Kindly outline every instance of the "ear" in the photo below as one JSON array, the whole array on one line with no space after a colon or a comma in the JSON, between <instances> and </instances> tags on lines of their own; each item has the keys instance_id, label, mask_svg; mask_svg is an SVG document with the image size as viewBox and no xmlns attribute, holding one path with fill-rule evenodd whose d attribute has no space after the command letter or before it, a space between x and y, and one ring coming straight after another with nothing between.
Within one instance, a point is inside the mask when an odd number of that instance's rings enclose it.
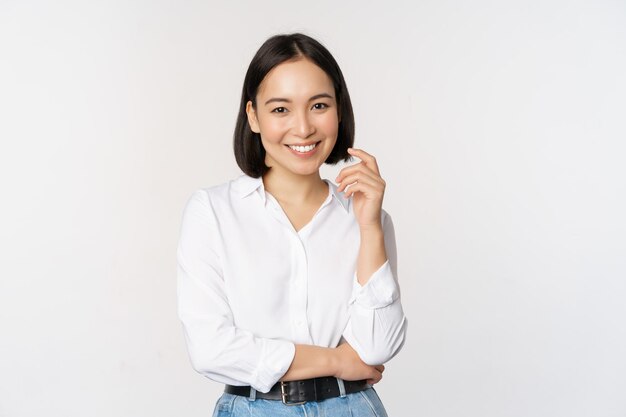
<instances>
[{"instance_id":1,"label":"ear","mask_svg":"<svg viewBox=\"0 0 626 417\"><path fill-rule=\"evenodd\" d=\"M260 133L260 130L257 115L251 101L248 101L246 105L246 112L248 120L249 125L251 129L254 133Z\"/></svg>"}]
</instances>

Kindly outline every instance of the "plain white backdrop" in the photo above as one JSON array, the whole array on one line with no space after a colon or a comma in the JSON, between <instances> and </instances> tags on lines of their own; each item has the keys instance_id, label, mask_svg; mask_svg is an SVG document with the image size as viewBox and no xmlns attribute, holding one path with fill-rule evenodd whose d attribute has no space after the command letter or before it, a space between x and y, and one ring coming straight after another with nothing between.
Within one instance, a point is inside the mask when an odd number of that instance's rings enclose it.
<instances>
[{"instance_id":1,"label":"plain white backdrop","mask_svg":"<svg viewBox=\"0 0 626 417\"><path fill-rule=\"evenodd\" d=\"M220 183L240 174L232 154L232 134L245 70L256 49L273 33L303 31L327 45L342 67L353 101L357 125L356 145L377 156L387 187L384 205L396 225L403 302L409 321L408 339L402 352L390 362L377 388L391 416L466 417L626 417L626 63L626 4L622 1L435 1L387 2L171 1L0 1L0 245L0 417L141 417L208 416L222 387L191 370L176 312L175 254L183 205L194 189ZM324 167L324 176L333 179L339 167Z\"/></svg>"}]
</instances>

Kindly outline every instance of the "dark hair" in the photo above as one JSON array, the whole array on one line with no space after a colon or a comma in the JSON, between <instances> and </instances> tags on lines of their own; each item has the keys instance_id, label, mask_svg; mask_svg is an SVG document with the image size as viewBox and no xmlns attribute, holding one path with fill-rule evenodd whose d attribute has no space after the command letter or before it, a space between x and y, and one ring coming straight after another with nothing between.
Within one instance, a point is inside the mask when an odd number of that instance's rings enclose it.
<instances>
[{"instance_id":1,"label":"dark hair","mask_svg":"<svg viewBox=\"0 0 626 417\"><path fill-rule=\"evenodd\" d=\"M259 86L267 74L276 66L286 61L302 58L307 58L321 68L332 80L335 91L339 120L337 142L325 162L332 165L342 160L348 162L351 158L346 149L353 146L355 125L352 107L347 87L341 71L336 61L327 49L315 39L300 33L274 35L266 40L256 53L248 67L243 86L240 106L234 133L234 152L237 163L244 173L252 177L258 178L271 169L265 165L265 150L262 145L259 134L252 131L247 120L246 105L249 100L256 109L256 97Z\"/></svg>"}]
</instances>

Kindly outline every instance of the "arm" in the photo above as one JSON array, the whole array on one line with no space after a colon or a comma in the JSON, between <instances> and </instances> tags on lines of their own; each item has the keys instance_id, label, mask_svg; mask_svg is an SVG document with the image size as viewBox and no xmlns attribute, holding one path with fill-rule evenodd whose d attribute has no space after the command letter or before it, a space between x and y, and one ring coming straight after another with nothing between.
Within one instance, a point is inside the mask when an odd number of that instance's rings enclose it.
<instances>
[{"instance_id":1,"label":"arm","mask_svg":"<svg viewBox=\"0 0 626 417\"><path fill-rule=\"evenodd\" d=\"M361 227L360 232L360 238L361 238L357 263L356 277L357 281L361 286L365 286L373 274L384 264L387 259L384 237L384 232L381 225L376 225L372 227Z\"/></svg>"},{"instance_id":2,"label":"arm","mask_svg":"<svg viewBox=\"0 0 626 417\"><path fill-rule=\"evenodd\" d=\"M288 369L294 357L295 345L288 341L256 337L252 333L236 327L226 294L219 255L217 239L217 225L206 191L198 190L190 198L184 210L177 252L177 278L178 315L182 323L190 359L195 370L210 379L227 384L240 385L247 384L262 392L267 392Z\"/></svg>"},{"instance_id":3,"label":"arm","mask_svg":"<svg viewBox=\"0 0 626 417\"><path fill-rule=\"evenodd\" d=\"M346 380L356 380L367 379L370 384L374 384L381 380L384 366L380 365L372 366L364 363L354 349L348 343L344 343L335 348L327 348L318 346L304 345L296 345L296 352L292 363L287 372L280 380L287 381L327 376L334 376Z\"/></svg>"},{"instance_id":4,"label":"arm","mask_svg":"<svg viewBox=\"0 0 626 417\"><path fill-rule=\"evenodd\" d=\"M365 363L372 365L386 363L400 350L404 343L407 325L407 321L402 308L397 280L397 258L394 227L391 217L383 210L381 219L382 229L382 240L378 232L361 229L361 243L354 280L353 292L350 302L350 318L345 330L343 336L358 353ZM381 263L380 258L385 258Z\"/></svg>"},{"instance_id":5,"label":"arm","mask_svg":"<svg viewBox=\"0 0 626 417\"><path fill-rule=\"evenodd\" d=\"M360 245L353 285L353 292L350 301L350 318L342 336L358 353L365 363L372 365L385 363L395 355L404 344L407 322L402 308L397 280L397 271L395 234L391 217L381 208L386 182L381 178L376 158L361 149L348 148L348 152L362 160L359 163L342 169L337 177L339 184L338 191L343 191L352 199L352 209L360 227Z\"/></svg>"}]
</instances>

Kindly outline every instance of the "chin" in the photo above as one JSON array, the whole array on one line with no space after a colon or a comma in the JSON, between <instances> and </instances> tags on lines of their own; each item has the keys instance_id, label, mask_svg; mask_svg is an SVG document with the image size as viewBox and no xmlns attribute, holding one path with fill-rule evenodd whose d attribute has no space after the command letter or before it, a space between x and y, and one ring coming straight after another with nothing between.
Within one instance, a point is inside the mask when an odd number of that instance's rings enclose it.
<instances>
[{"instance_id":1,"label":"chin","mask_svg":"<svg viewBox=\"0 0 626 417\"><path fill-rule=\"evenodd\" d=\"M318 172L320 168L318 165L317 167L309 168L305 169L303 168L297 169L292 169L291 171L296 174L304 176L306 176L314 174Z\"/></svg>"}]
</instances>

